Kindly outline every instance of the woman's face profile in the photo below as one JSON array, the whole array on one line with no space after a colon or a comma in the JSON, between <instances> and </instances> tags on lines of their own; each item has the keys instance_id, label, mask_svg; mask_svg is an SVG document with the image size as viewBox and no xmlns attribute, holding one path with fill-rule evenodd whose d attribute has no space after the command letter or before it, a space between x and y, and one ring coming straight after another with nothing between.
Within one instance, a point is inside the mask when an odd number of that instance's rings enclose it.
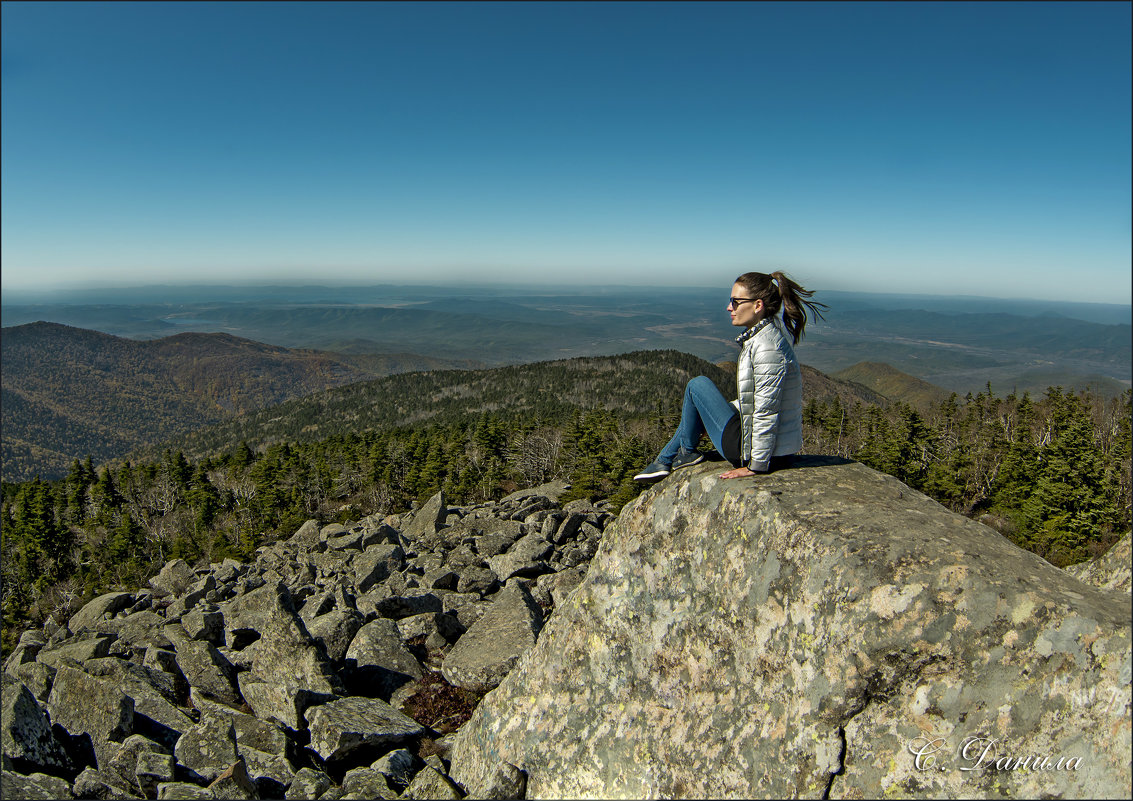
<instances>
[{"instance_id":1,"label":"woman's face profile","mask_svg":"<svg viewBox=\"0 0 1133 801\"><path fill-rule=\"evenodd\" d=\"M748 327L755 325L761 317L763 310L763 300L750 300L750 291L740 283L735 283L731 290L730 300L727 309L731 316L732 325Z\"/></svg>"}]
</instances>

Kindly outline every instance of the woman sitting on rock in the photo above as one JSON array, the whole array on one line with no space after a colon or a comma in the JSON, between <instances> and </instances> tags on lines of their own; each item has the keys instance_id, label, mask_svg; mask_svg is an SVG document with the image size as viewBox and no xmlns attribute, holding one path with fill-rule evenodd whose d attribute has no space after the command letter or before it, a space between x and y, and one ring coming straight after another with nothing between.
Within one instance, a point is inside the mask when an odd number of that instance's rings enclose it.
<instances>
[{"instance_id":1,"label":"woman sitting on rock","mask_svg":"<svg viewBox=\"0 0 1133 801\"><path fill-rule=\"evenodd\" d=\"M682 413L677 432L653 462L633 478L644 481L662 478L674 470L704 461L705 455L695 449L702 434L707 434L716 448L734 467L719 477L727 479L750 476L787 466L802 446L802 392L801 371L792 347L802 338L809 314L821 318L826 305L808 300L813 294L777 271L769 275L751 271L736 278L727 308L733 324L747 329L735 340L742 346L737 365L738 401L728 402L709 378L700 376L689 381L685 389ZM782 322L775 318L782 309Z\"/></svg>"}]
</instances>

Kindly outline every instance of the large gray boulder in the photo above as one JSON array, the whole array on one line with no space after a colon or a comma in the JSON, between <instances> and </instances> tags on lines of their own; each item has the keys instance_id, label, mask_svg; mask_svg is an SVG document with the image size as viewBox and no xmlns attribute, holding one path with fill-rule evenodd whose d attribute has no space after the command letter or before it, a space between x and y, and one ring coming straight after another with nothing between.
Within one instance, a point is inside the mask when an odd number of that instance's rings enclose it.
<instances>
[{"instance_id":1,"label":"large gray boulder","mask_svg":"<svg viewBox=\"0 0 1133 801\"><path fill-rule=\"evenodd\" d=\"M184 593L197 579L190 565L184 560L179 558L168 561L157 575L148 580L150 585L158 594L178 596Z\"/></svg>"},{"instance_id":2,"label":"large gray boulder","mask_svg":"<svg viewBox=\"0 0 1133 801\"><path fill-rule=\"evenodd\" d=\"M85 665L86 671L112 683L123 691L134 703L133 731L171 748L182 734L194 724L186 709L179 707L178 684L174 676L165 672L116 658L90 659Z\"/></svg>"},{"instance_id":3,"label":"large gray boulder","mask_svg":"<svg viewBox=\"0 0 1133 801\"><path fill-rule=\"evenodd\" d=\"M1068 567L1066 571L1089 584L1104 588L1130 592L1133 587L1133 550L1131 550L1131 534L1127 534L1115 544L1110 550L1093 560Z\"/></svg>"},{"instance_id":4,"label":"large gray boulder","mask_svg":"<svg viewBox=\"0 0 1133 801\"><path fill-rule=\"evenodd\" d=\"M406 684L420 679L424 674L421 664L405 645L397 625L392 619L378 618L363 626L356 634L345 654L346 662L351 670L350 688L354 694L389 699L394 691Z\"/></svg>"},{"instance_id":5,"label":"large gray boulder","mask_svg":"<svg viewBox=\"0 0 1133 801\"><path fill-rule=\"evenodd\" d=\"M324 650L314 641L298 613L288 588L283 583L277 582L251 591L230 602L224 610L229 643L245 629L260 635L258 639L244 649L252 664L252 672L258 680L269 682L288 682L316 693L333 694L341 692L342 686Z\"/></svg>"},{"instance_id":6,"label":"large gray boulder","mask_svg":"<svg viewBox=\"0 0 1133 801\"><path fill-rule=\"evenodd\" d=\"M541 610L525 587L517 581L513 581L496 593L493 601L484 613L457 641L442 663L442 673L447 681L455 686L478 690L487 690L498 685L520 658L534 646L543 622Z\"/></svg>"},{"instance_id":7,"label":"large gray boulder","mask_svg":"<svg viewBox=\"0 0 1133 801\"><path fill-rule=\"evenodd\" d=\"M553 570L548 561L553 551L553 546L540 533L532 533L520 538L504 553L486 559L488 565L502 583L514 576L534 576L547 573Z\"/></svg>"},{"instance_id":8,"label":"large gray boulder","mask_svg":"<svg viewBox=\"0 0 1133 801\"><path fill-rule=\"evenodd\" d=\"M360 593L365 593L379 583L384 581L405 566L405 554L401 547L395 544L377 544L366 549L362 554L355 558L352 564L354 573L354 587Z\"/></svg>"},{"instance_id":9,"label":"large gray boulder","mask_svg":"<svg viewBox=\"0 0 1133 801\"><path fill-rule=\"evenodd\" d=\"M340 699L308 709L306 714L311 736L310 748L326 760L338 760L364 746L371 746L397 742L423 734L426 728L380 699L350 697Z\"/></svg>"},{"instance_id":10,"label":"large gray boulder","mask_svg":"<svg viewBox=\"0 0 1133 801\"><path fill-rule=\"evenodd\" d=\"M439 492L433 496L417 511L413 515L411 520L401 533L404 539L411 543L418 543L429 544L437 541L435 536L445 525L447 514L447 508L444 493Z\"/></svg>"},{"instance_id":11,"label":"large gray boulder","mask_svg":"<svg viewBox=\"0 0 1133 801\"><path fill-rule=\"evenodd\" d=\"M89 602L73 615L68 622L67 627L72 633L77 634L83 629L94 628L95 624L103 619L129 607L135 602L135 594L126 592L111 592L98 597Z\"/></svg>"},{"instance_id":12,"label":"large gray boulder","mask_svg":"<svg viewBox=\"0 0 1133 801\"><path fill-rule=\"evenodd\" d=\"M71 785L63 779L45 774L39 773L24 775L4 769L0 778L0 785L3 789L3 798L8 799L17 799L53 801L72 798Z\"/></svg>"},{"instance_id":13,"label":"large gray boulder","mask_svg":"<svg viewBox=\"0 0 1133 801\"><path fill-rule=\"evenodd\" d=\"M527 797L780 797L1128 797L1130 785L1130 595L1083 583L983 526L860 464L810 456L793 469L742 480L722 481L718 463L678 471L626 507L606 534L583 583L555 613L535 646L480 705L454 739L451 776L478 798L502 760L527 773Z\"/></svg>"},{"instance_id":14,"label":"large gray boulder","mask_svg":"<svg viewBox=\"0 0 1133 801\"><path fill-rule=\"evenodd\" d=\"M191 639L179 623L165 625L163 631L173 643L177 667L189 686L217 700L227 703L239 703L240 695L236 680L236 669L228 659L211 643Z\"/></svg>"},{"instance_id":15,"label":"large gray boulder","mask_svg":"<svg viewBox=\"0 0 1133 801\"><path fill-rule=\"evenodd\" d=\"M201 721L185 732L177 742L174 753L178 764L187 769L194 780L211 782L227 770L239 757L236 735L232 720L227 716L208 711L202 714Z\"/></svg>"},{"instance_id":16,"label":"large gray boulder","mask_svg":"<svg viewBox=\"0 0 1133 801\"><path fill-rule=\"evenodd\" d=\"M133 733L134 715L134 701L114 684L69 667L61 667L57 672L47 704L51 722L62 727L73 736L88 734L98 768L105 767L117 750L117 744Z\"/></svg>"},{"instance_id":17,"label":"large gray boulder","mask_svg":"<svg viewBox=\"0 0 1133 801\"><path fill-rule=\"evenodd\" d=\"M0 739L4 756L29 772L38 769L70 769L70 761L60 744L52 733L50 721L29 689L13 676L6 672L0 675Z\"/></svg>"}]
</instances>

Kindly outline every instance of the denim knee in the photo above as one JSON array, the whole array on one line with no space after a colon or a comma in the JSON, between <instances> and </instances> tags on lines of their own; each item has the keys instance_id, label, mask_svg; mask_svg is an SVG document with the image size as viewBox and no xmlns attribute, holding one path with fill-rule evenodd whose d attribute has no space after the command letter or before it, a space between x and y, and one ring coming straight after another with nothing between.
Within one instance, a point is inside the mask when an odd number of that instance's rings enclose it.
<instances>
[{"instance_id":1,"label":"denim knee","mask_svg":"<svg viewBox=\"0 0 1133 801\"><path fill-rule=\"evenodd\" d=\"M714 384L710 379L702 375L691 379L686 385L686 393L700 389L704 389L706 384L715 388Z\"/></svg>"}]
</instances>

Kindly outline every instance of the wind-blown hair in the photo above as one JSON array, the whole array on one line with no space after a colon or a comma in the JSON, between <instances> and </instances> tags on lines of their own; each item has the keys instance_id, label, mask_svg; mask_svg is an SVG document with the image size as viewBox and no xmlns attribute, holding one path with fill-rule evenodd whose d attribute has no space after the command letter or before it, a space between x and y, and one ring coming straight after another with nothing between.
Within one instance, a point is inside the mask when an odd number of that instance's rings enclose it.
<instances>
[{"instance_id":1,"label":"wind-blown hair","mask_svg":"<svg viewBox=\"0 0 1133 801\"><path fill-rule=\"evenodd\" d=\"M778 271L770 274L755 272L747 272L734 281L748 289L753 299L762 300L766 317L773 317L782 309L783 323L795 345L802 339L808 319L808 311L811 318L823 319L822 311L829 309L826 305L809 299L814 294L793 281L783 273Z\"/></svg>"}]
</instances>

